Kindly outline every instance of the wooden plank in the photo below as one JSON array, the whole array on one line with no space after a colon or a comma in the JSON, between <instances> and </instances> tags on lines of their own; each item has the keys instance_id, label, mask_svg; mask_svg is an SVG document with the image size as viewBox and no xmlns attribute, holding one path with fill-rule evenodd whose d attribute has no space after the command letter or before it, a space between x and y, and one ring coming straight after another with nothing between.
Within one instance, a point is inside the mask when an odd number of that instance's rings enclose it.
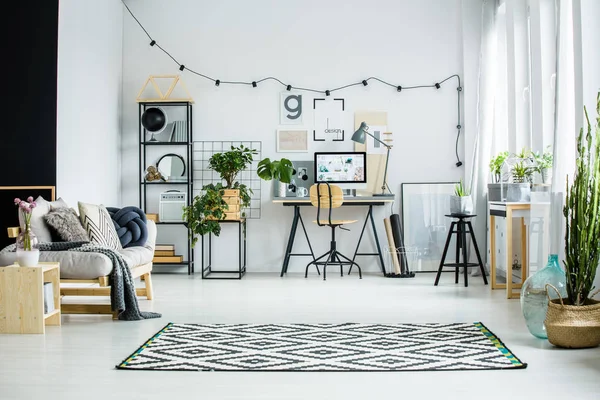
<instances>
[{"instance_id":1,"label":"wooden plank","mask_svg":"<svg viewBox=\"0 0 600 400\"><path fill-rule=\"evenodd\" d=\"M45 325L61 326L61 320L60 305L61 301L60 284L60 275L59 264L55 262L55 265L43 265L43 282L52 282L54 308L56 312L52 316L51 318L46 317Z\"/></svg>"},{"instance_id":2,"label":"wooden plank","mask_svg":"<svg viewBox=\"0 0 600 400\"><path fill-rule=\"evenodd\" d=\"M154 255L154 256L165 257L170 257L175 256L175 254L174 250L170 250L166 251L162 250L155 250Z\"/></svg>"},{"instance_id":3,"label":"wooden plank","mask_svg":"<svg viewBox=\"0 0 600 400\"><path fill-rule=\"evenodd\" d=\"M101 287L105 287L109 286L109 280L108 276L98 277L98 282Z\"/></svg>"},{"instance_id":4,"label":"wooden plank","mask_svg":"<svg viewBox=\"0 0 600 400\"><path fill-rule=\"evenodd\" d=\"M8 238L17 238L20 232L20 228L18 227L9 227L8 229L7 227L8 234Z\"/></svg>"},{"instance_id":5,"label":"wooden plank","mask_svg":"<svg viewBox=\"0 0 600 400\"><path fill-rule=\"evenodd\" d=\"M148 273L152 272L152 263L148 263L136 267L131 269L131 273L133 278L136 278Z\"/></svg>"},{"instance_id":6,"label":"wooden plank","mask_svg":"<svg viewBox=\"0 0 600 400\"><path fill-rule=\"evenodd\" d=\"M173 250L174 252L175 246L171 244L156 244L155 246L155 250Z\"/></svg>"},{"instance_id":7,"label":"wooden plank","mask_svg":"<svg viewBox=\"0 0 600 400\"><path fill-rule=\"evenodd\" d=\"M155 222L159 222L159 218L158 214L154 213L147 213L146 216L147 220L150 220Z\"/></svg>"},{"instance_id":8,"label":"wooden plank","mask_svg":"<svg viewBox=\"0 0 600 400\"><path fill-rule=\"evenodd\" d=\"M110 304L61 304L61 312L64 314L113 314Z\"/></svg>"},{"instance_id":9,"label":"wooden plank","mask_svg":"<svg viewBox=\"0 0 600 400\"><path fill-rule=\"evenodd\" d=\"M144 280L146 289L145 292L147 292L141 295L145 294L147 298L147 300L152 300L153 298L153 288L152 284L151 275L150 273L146 273L148 274L144 275Z\"/></svg>"},{"instance_id":10,"label":"wooden plank","mask_svg":"<svg viewBox=\"0 0 600 400\"><path fill-rule=\"evenodd\" d=\"M179 263L183 261L183 256L179 255L180 256L174 256L166 257L168 256L162 257L156 257L156 255L153 259L153 263Z\"/></svg>"}]
</instances>

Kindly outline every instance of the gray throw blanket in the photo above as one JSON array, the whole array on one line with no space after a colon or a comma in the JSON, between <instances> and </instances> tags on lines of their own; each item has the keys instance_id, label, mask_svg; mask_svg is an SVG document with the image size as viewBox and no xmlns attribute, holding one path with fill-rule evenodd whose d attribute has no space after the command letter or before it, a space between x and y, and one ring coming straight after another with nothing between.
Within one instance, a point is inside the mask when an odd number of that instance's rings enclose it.
<instances>
[{"instance_id":1,"label":"gray throw blanket","mask_svg":"<svg viewBox=\"0 0 600 400\"><path fill-rule=\"evenodd\" d=\"M66 251L89 252L100 253L106 255L111 261L113 265L112 271L110 276L111 294L111 307L113 311L118 311L118 319L128 321L155 318L160 318L162 314L151 312L143 312L139 310L134 283L130 270L122 256L117 252L109 248L86 242L54 242L50 243L40 243L38 247L40 251ZM15 251L17 245L13 244L3 249L2 252L7 251Z\"/></svg>"}]
</instances>

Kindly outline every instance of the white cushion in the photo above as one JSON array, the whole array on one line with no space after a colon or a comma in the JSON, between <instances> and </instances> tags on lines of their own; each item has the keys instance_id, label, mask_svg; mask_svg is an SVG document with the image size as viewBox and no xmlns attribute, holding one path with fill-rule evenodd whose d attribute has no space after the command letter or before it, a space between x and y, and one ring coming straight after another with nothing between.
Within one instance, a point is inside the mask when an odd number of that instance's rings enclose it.
<instances>
[{"instance_id":1,"label":"white cushion","mask_svg":"<svg viewBox=\"0 0 600 400\"><path fill-rule=\"evenodd\" d=\"M61 198L51 202L47 201L40 196L35 200L36 206L32 211L30 222L30 226L33 232L37 237L39 242L52 242L51 232L44 219L44 216L53 208L64 207L68 207L67 203ZM19 221L21 230L25 230L25 221L21 212L19 212Z\"/></svg>"},{"instance_id":2,"label":"white cushion","mask_svg":"<svg viewBox=\"0 0 600 400\"><path fill-rule=\"evenodd\" d=\"M122 248L119 237L114 226L113 220L104 205L97 205L78 202L79 213L81 222L89 237L91 242L117 250L121 250Z\"/></svg>"}]
</instances>

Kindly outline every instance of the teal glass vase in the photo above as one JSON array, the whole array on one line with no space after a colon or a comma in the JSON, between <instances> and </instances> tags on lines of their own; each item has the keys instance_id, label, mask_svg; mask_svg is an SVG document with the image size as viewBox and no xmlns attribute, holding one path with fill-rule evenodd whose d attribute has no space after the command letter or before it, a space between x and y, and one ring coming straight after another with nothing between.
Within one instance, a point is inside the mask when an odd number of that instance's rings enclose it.
<instances>
[{"instance_id":1,"label":"teal glass vase","mask_svg":"<svg viewBox=\"0 0 600 400\"><path fill-rule=\"evenodd\" d=\"M538 338L547 339L547 333L544 323L546 316L548 305L548 300L546 288L546 284L550 283L558 289L562 297L565 298L567 294L566 289L566 278L565 273L561 268L558 261L558 255L551 254L545 267L538 271L527 279L523 284L520 297L522 312L529 330L531 334ZM550 298L557 298L556 292L550 291Z\"/></svg>"}]
</instances>

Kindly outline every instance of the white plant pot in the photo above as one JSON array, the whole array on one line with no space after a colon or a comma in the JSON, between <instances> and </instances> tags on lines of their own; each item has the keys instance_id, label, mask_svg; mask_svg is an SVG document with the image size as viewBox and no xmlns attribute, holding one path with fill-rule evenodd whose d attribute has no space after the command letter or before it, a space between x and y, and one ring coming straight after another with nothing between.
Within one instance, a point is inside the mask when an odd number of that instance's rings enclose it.
<instances>
[{"instance_id":1,"label":"white plant pot","mask_svg":"<svg viewBox=\"0 0 600 400\"><path fill-rule=\"evenodd\" d=\"M472 214L473 210L473 204L471 196L450 196L450 214Z\"/></svg>"},{"instance_id":2,"label":"white plant pot","mask_svg":"<svg viewBox=\"0 0 600 400\"><path fill-rule=\"evenodd\" d=\"M279 197L286 197L287 188L288 184L280 182L279 182L278 186L279 185L278 189L279 193Z\"/></svg>"},{"instance_id":3,"label":"white plant pot","mask_svg":"<svg viewBox=\"0 0 600 400\"><path fill-rule=\"evenodd\" d=\"M16 254L17 252L17 262L20 266L25 267L32 267L37 266L39 262L39 258L40 254L38 249L30 250L26 251L26 250L17 249Z\"/></svg>"}]
</instances>

